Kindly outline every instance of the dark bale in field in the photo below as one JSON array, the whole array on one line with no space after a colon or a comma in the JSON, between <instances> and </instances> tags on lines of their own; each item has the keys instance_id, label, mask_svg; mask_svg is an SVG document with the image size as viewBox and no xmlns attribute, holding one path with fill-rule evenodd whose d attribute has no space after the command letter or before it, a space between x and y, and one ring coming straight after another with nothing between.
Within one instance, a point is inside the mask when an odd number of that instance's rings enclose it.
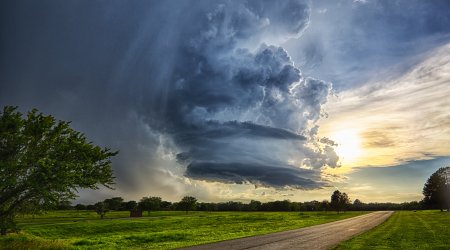
<instances>
[{"instance_id":1,"label":"dark bale in field","mask_svg":"<svg viewBox=\"0 0 450 250\"><path fill-rule=\"evenodd\" d=\"M130 213L130 217L142 217L142 210L131 210Z\"/></svg>"}]
</instances>

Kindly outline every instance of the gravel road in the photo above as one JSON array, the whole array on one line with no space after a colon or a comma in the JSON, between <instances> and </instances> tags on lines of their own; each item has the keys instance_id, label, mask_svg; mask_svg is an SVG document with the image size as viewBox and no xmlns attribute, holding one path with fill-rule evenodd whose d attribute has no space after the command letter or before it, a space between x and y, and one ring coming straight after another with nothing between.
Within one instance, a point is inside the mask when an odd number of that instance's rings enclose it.
<instances>
[{"instance_id":1,"label":"gravel road","mask_svg":"<svg viewBox=\"0 0 450 250\"><path fill-rule=\"evenodd\" d=\"M385 221L393 212L391 211L380 211L333 222L304 228L275 233L265 235L255 236L207 244L184 248L183 249L197 250L210 249L218 250L225 249L229 250L236 249L322 249L328 249L354 236L369 230Z\"/></svg>"}]
</instances>

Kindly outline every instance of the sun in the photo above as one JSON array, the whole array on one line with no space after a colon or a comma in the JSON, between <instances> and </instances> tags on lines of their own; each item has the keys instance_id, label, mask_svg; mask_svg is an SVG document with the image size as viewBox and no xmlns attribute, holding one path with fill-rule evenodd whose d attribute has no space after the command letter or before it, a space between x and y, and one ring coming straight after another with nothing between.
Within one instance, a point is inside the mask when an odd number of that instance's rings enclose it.
<instances>
[{"instance_id":1,"label":"sun","mask_svg":"<svg viewBox=\"0 0 450 250\"><path fill-rule=\"evenodd\" d=\"M337 143L335 150L337 154L340 158L342 164L344 165L354 163L362 153L360 137L358 131L350 129L337 131L332 134L331 139Z\"/></svg>"}]
</instances>

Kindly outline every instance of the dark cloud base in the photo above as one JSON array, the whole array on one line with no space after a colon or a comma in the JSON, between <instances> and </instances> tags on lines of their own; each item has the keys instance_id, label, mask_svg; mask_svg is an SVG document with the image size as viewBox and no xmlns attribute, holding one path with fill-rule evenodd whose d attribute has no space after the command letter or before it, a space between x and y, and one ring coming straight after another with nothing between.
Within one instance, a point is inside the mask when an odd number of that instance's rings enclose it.
<instances>
[{"instance_id":1,"label":"dark cloud base","mask_svg":"<svg viewBox=\"0 0 450 250\"><path fill-rule=\"evenodd\" d=\"M317 181L318 177L316 172L312 170L301 169L297 167L289 166L249 165L251 164L233 163L218 163L204 162L200 163L194 162L187 166L186 176L191 178L210 181L215 181L241 184L250 183L256 186L262 186L280 188L286 188L284 187L303 189L315 189L323 187L325 183Z\"/></svg>"}]
</instances>

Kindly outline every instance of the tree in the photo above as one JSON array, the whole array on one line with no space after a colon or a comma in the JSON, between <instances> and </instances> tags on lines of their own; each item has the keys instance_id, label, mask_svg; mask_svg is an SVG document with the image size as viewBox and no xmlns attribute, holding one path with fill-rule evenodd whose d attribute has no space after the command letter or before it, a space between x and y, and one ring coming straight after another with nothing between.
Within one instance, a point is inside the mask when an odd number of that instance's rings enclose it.
<instances>
[{"instance_id":1,"label":"tree","mask_svg":"<svg viewBox=\"0 0 450 250\"><path fill-rule=\"evenodd\" d=\"M356 211L362 210L362 209L364 205L364 203L358 199L355 199L353 203L353 210L358 210Z\"/></svg>"},{"instance_id":2,"label":"tree","mask_svg":"<svg viewBox=\"0 0 450 250\"><path fill-rule=\"evenodd\" d=\"M138 206L137 202L132 200L131 201L125 202L123 206L124 209L130 211L135 210Z\"/></svg>"},{"instance_id":3,"label":"tree","mask_svg":"<svg viewBox=\"0 0 450 250\"><path fill-rule=\"evenodd\" d=\"M162 201L160 205L160 209L165 210L170 210L170 208L172 204L171 202L166 201Z\"/></svg>"},{"instance_id":4,"label":"tree","mask_svg":"<svg viewBox=\"0 0 450 250\"><path fill-rule=\"evenodd\" d=\"M263 204L259 201L253 200L251 200L249 204L249 211L257 211L261 208L261 204Z\"/></svg>"},{"instance_id":5,"label":"tree","mask_svg":"<svg viewBox=\"0 0 450 250\"><path fill-rule=\"evenodd\" d=\"M182 199L178 204L178 205L182 210L186 211L186 215L188 212L188 211L193 210L196 208L197 199L195 197L187 196L186 196L182 198Z\"/></svg>"},{"instance_id":6,"label":"tree","mask_svg":"<svg viewBox=\"0 0 450 250\"><path fill-rule=\"evenodd\" d=\"M118 211L122 206L123 201L124 201L122 197L112 197L114 198L106 199L103 201L109 206L107 207L111 210Z\"/></svg>"},{"instance_id":7,"label":"tree","mask_svg":"<svg viewBox=\"0 0 450 250\"><path fill-rule=\"evenodd\" d=\"M331 206L329 201L327 200L323 200L321 203L321 209L324 211L329 211L330 207Z\"/></svg>"},{"instance_id":8,"label":"tree","mask_svg":"<svg viewBox=\"0 0 450 250\"><path fill-rule=\"evenodd\" d=\"M350 200L347 194L346 193L342 193L338 190L335 190L332 195L331 198L331 204L330 202L331 207L335 209L337 212L338 213L341 211L346 209L350 204Z\"/></svg>"},{"instance_id":9,"label":"tree","mask_svg":"<svg viewBox=\"0 0 450 250\"><path fill-rule=\"evenodd\" d=\"M77 210L87 210L87 206L82 204L77 204L73 207Z\"/></svg>"},{"instance_id":10,"label":"tree","mask_svg":"<svg viewBox=\"0 0 450 250\"><path fill-rule=\"evenodd\" d=\"M89 204L90 205L86 205L86 210L95 210L95 205Z\"/></svg>"},{"instance_id":11,"label":"tree","mask_svg":"<svg viewBox=\"0 0 450 250\"><path fill-rule=\"evenodd\" d=\"M343 194L342 192L341 201L340 199L342 210L346 211L349 207L351 204L350 198L348 196L345 192Z\"/></svg>"},{"instance_id":12,"label":"tree","mask_svg":"<svg viewBox=\"0 0 450 250\"><path fill-rule=\"evenodd\" d=\"M154 211L159 210L162 202L162 199L159 197L144 197L140 200L139 205L139 207L143 210L147 211L148 215L150 215L150 211Z\"/></svg>"},{"instance_id":13,"label":"tree","mask_svg":"<svg viewBox=\"0 0 450 250\"><path fill-rule=\"evenodd\" d=\"M93 206L95 206L95 210L98 215L100 215L100 216L102 220L108 211L109 211L108 204L104 202L98 202Z\"/></svg>"},{"instance_id":14,"label":"tree","mask_svg":"<svg viewBox=\"0 0 450 250\"><path fill-rule=\"evenodd\" d=\"M66 200L62 200L61 202L60 200L56 206L56 209L59 210L69 210L73 209L73 208L70 201Z\"/></svg>"},{"instance_id":15,"label":"tree","mask_svg":"<svg viewBox=\"0 0 450 250\"><path fill-rule=\"evenodd\" d=\"M423 188L423 193L424 197L423 202L430 207L439 208L442 212L445 207L448 211L450 208L450 166L439 169L429 177Z\"/></svg>"},{"instance_id":16,"label":"tree","mask_svg":"<svg viewBox=\"0 0 450 250\"><path fill-rule=\"evenodd\" d=\"M99 184L112 189L113 178L110 158L118 154L107 148L103 149L88 142L83 134L70 128L70 122L56 121L54 117L44 115L35 109L29 112L25 117L17 111L17 107L6 106L0 114L0 227L1 234L6 235L8 228L15 228L15 218L17 214L34 213L46 208L55 207L60 201L69 200L75 198L77 189L82 188L97 189Z\"/></svg>"}]
</instances>

